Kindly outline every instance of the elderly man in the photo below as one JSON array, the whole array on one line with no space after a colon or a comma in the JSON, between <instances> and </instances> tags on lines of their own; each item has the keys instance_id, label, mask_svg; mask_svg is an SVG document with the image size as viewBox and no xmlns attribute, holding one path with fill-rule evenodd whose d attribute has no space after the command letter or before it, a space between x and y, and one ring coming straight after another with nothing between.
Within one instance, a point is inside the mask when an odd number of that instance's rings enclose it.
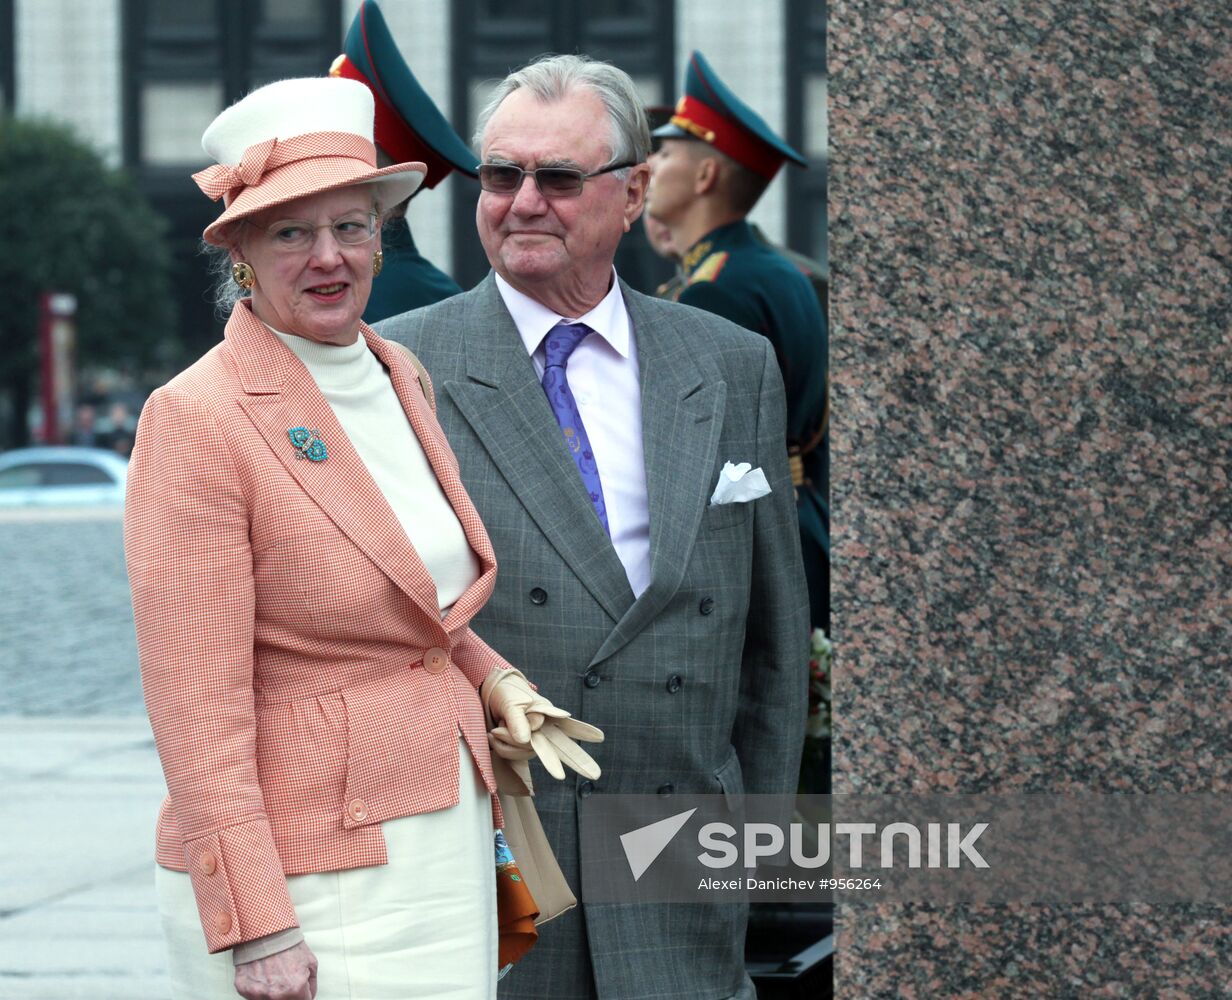
<instances>
[{"instance_id":1,"label":"elderly man","mask_svg":"<svg viewBox=\"0 0 1232 1000\"><path fill-rule=\"evenodd\" d=\"M474 624L481 635L514 663L532 666L543 693L603 728L608 740L594 753L604 771L600 780L539 786L536 803L549 838L583 906L543 928L538 945L510 974L501 995L536 999L754 997L742 961L747 909L741 905L587 905L578 870L589 846L578 841L579 814L593 795L794 791L806 711L807 603L784 440L785 406L782 381L770 342L713 315L636 293L612 269L617 244L641 214L648 177L649 134L639 96L624 71L575 56L554 56L515 71L498 86L481 117L476 141L481 157L477 226L494 272L472 291L383 323L380 331L417 351L436 383L439 416L459 460L462 477L493 541L500 569L495 594ZM728 461L762 468L773 491L749 503L710 504L716 481Z\"/></svg>"}]
</instances>

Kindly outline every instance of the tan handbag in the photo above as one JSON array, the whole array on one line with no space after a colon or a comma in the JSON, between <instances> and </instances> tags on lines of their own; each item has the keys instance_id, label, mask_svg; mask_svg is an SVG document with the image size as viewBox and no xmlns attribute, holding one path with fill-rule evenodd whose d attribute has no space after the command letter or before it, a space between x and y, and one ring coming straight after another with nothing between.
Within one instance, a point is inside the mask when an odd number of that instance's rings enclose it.
<instances>
[{"instance_id":1,"label":"tan handbag","mask_svg":"<svg viewBox=\"0 0 1232 1000\"><path fill-rule=\"evenodd\" d=\"M539 909L535 924L540 925L575 907L577 902L564 877L545 834L531 796L522 792L506 791L502 788L526 788L505 761L493 754L492 763L498 786L498 794L505 819L503 832L521 874Z\"/></svg>"}]
</instances>

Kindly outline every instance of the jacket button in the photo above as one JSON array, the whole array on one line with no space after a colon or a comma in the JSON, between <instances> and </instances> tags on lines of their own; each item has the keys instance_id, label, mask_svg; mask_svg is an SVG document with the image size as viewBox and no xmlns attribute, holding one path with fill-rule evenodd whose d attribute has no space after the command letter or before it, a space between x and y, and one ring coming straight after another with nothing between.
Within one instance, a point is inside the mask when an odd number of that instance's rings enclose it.
<instances>
[{"instance_id":1,"label":"jacket button","mask_svg":"<svg viewBox=\"0 0 1232 1000\"><path fill-rule=\"evenodd\" d=\"M201 871L207 876L211 876L216 872L217 866L217 861L215 856L211 851L206 851L201 855L199 863Z\"/></svg>"},{"instance_id":2,"label":"jacket button","mask_svg":"<svg viewBox=\"0 0 1232 1000\"><path fill-rule=\"evenodd\" d=\"M214 920L214 926L217 933L221 935L225 935L229 934L232 928L232 919L230 915L226 913L219 913Z\"/></svg>"},{"instance_id":3,"label":"jacket button","mask_svg":"<svg viewBox=\"0 0 1232 1000\"><path fill-rule=\"evenodd\" d=\"M438 647L433 647L426 650L424 657L424 666L426 670L433 674L437 674L445 670L449 664L449 658L447 653L442 649Z\"/></svg>"},{"instance_id":4,"label":"jacket button","mask_svg":"<svg viewBox=\"0 0 1232 1000\"><path fill-rule=\"evenodd\" d=\"M362 799L355 799L350 802L347 808L348 814L355 822L361 822L367 818L367 812L366 805Z\"/></svg>"},{"instance_id":5,"label":"jacket button","mask_svg":"<svg viewBox=\"0 0 1232 1000\"><path fill-rule=\"evenodd\" d=\"M699 604L699 610L702 615L708 615L713 612L715 603L713 597L704 597Z\"/></svg>"},{"instance_id":6,"label":"jacket button","mask_svg":"<svg viewBox=\"0 0 1232 1000\"><path fill-rule=\"evenodd\" d=\"M529 597L531 602L536 605L542 605L546 603L548 596L546 591L540 587L534 587L529 593Z\"/></svg>"},{"instance_id":7,"label":"jacket button","mask_svg":"<svg viewBox=\"0 0 1232 1000\"><path fill-rule=\"evenodd\" d=\"M665 687L669 693L674 694L680 691L683 685L683 679L679 674L672 674L669 678Z\"/></svg>"},{"instance_id":8,"label":"jacket button","mask_svg":"<svg viewBox=\"0 0 1232 1000\"><path fill-rule=\"evenodd\" d=\"M593 670L588 670L584 677L584 682L585 686L592 689L598 686L601 682L601 678L597 672Z\"/></svg>"},{"instance_id":9,"label":"jacket button","mask_svg":"<svg viewBox=\"0 0 1232 1000\"><path fill-rule=\"evenodd\" d=\"M664 797L672 795L674 791L674 787L672 783L666 783L657 788L657 794Z\"/></svg>"},{"instance_id":10,"label":"jacket button","mask_svg":"<svg viewBox=\"0 0 1232 1000\"><path fill-rule=\"evenodd\" d=\"M577 794L582 798L588 798L595 792L595 786L593 781L587 780L579 784Z\"/></svg>"}]
</instances>

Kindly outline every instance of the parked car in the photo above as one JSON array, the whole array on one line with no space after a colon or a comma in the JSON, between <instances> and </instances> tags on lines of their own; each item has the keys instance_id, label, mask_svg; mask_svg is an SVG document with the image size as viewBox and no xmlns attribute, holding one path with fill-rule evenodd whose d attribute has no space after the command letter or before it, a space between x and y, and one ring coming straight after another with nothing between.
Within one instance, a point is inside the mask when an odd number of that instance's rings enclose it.
<instances>
[{"instance_id":1,"label":"parked car","mask_svg":"<svg viewBox=\"0 0 1232 1000\"><path fill-rule=\"evenodd\" d=\"M0 508L34 506L122 506L124 502L128 460L115 453L100 448L45 446L17 449L0 454Z\"/></svg>"}]
</instances>

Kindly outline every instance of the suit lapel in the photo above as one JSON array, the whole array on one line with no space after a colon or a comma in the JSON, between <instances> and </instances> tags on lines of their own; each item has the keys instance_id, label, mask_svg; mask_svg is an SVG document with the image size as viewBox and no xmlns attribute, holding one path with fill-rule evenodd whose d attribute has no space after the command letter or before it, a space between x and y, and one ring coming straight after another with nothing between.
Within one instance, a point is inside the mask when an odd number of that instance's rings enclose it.
<instances>
[{"instance_id":1,"label":"suit lapel","mask_svg":"<svg viewBox=\"0 0 1232 1000\"><path fill-rule=\"evenodd\" d=\"M596 663L614 654L655 618L678 589L690 557L710 491L725 407L726 383L709 381L674 329L680 318L649 313L641 296L622 286L636 336L642 391L643 440L650 521L651 583L617 624L591 662Z\"/></svg>"},{"instance_id":2,"label":"suit lapel","mask_svg":"<svg viewBox=\"0 0 1232 1000\"><path fill-rule=\"evenodd\" d=\"M624 569L598 519L577 470L564 445L559 428L511 317L501 299L491 274L476 291L471 313L462 325L467 363L467 380L444 383L444 387L527 512L556 551L613 620L618 621L634 602Z\"/></svg>"},{"instance_id":3,"label":"suit lapel","mask_svg":"<svg viewBox=\"0 0 1232 1000\"><path fill-rule=\"evenodd\" d=\"M298 359L241 304L236 309L226 331L246 394L238 401L273 452L312 500L351 541L422 609L426 617L439 628L440 620L435 584L311 375ZM327 459L317 462L299 458L287 432L299 425L318 432L327 447Z\"/></svg>"}]
</instances>

